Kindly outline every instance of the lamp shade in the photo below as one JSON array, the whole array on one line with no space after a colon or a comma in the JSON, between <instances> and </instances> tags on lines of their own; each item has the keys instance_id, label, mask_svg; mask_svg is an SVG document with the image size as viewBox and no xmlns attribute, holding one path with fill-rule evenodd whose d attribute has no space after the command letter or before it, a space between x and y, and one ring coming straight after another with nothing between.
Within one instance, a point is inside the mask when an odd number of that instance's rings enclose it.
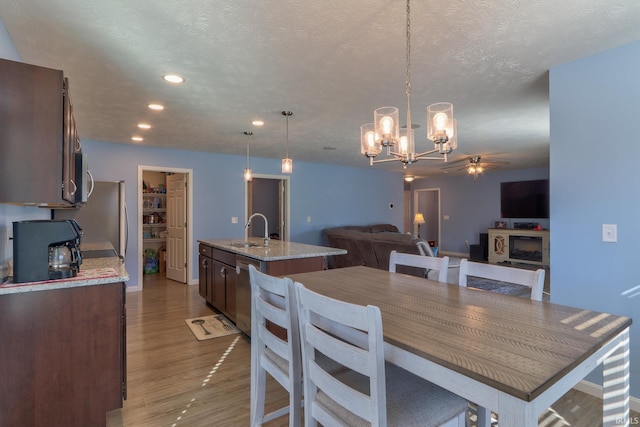
<instances>
[{"instance_id":1,"label":"lamp shade","mask_svg":"<svg viewBox=\"0 0 640 427\"><path fill-rule=\"evenodd\" d=\"M414 223L419 224L424 224L425 222L425 221L424 217L422 213L416 213L414 217Z\"/></svg>"}]
</instances>

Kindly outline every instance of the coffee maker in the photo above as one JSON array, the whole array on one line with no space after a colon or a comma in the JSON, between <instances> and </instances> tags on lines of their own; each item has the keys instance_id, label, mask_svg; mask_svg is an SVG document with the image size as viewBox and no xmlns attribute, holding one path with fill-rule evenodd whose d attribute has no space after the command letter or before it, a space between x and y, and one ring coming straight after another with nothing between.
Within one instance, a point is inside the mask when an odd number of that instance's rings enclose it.
<instances>
[{"instance_id":1,"label":"coffee maker","mask_svg":"<svg viewBox=\"0 0 640 427\"><path fill-rule=\"evenodd\" d=\"M69 278L77 276L82 261L79 246L81 239L82 231L76 221L72 220L37 220L13 222L13 282L18 283L40 281Z\"/></svg>"}]
</instances>

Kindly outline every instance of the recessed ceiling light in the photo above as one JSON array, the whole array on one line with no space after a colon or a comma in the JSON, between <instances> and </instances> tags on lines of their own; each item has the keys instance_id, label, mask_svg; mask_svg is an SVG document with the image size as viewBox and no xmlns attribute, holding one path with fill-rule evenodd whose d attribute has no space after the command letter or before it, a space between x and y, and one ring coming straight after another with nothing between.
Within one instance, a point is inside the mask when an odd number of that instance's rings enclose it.
<instances>
[{"instance_id":1,"label":"recessed ceiling light","mask_svg":"<svg viewBox=\"0 0 640 427\"><path fill-rule=\"evenodd\" d=\"M141 142L145 139L139 136L134 136L130 139L136 142Z\"/></svg>"},{"instance_id":2,"label":"recessed ceiling light","mask_svg":"<svg viewBox=\"0 0 640 427\"><path fill-rule=\"evenodd\" d=\"M137 127L141 129L150 129L151 127L151 125L146 123L138 123Z\"/></svg>"},{"instance_id":3,"label":"recessed ceiling light","mask_svg":"<svg viewBox=\"0 0 640 427\"><path fill-rule=\"evenodd\" d=\"M264 125L264 121L260 120L253 120L252 123L252 125L257 126L262 126Z\"/></svg>"},{"instance_id":4,"label":"recessed ceiling light","mask_svg":"<svg viewBox=\"0 0 640 427\"><path fill-rule=\"evenodd\" d=\"M178 75L172 74L170 74L163 76L163 78L166 82L177 84L183 83L185 80L184 78Z\"/></svg>"},{"instance_id":5,"label":"recessed ceiling light","mask_svg":"<svg viewBox=\"0 0 640 427\"><path fill-rule=\"evenodd\" d=\"M164 106L160 104L152 103L147 105L149 106L148 107L153 110L160 111L164 109Z\"/></svg>"}]
</instances>

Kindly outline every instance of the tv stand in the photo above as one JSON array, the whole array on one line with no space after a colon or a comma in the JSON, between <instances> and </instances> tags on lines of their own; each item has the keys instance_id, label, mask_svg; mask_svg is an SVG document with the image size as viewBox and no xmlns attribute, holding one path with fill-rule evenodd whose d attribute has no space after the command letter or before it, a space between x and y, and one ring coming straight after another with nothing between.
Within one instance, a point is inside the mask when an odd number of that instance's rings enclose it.
<instances>
[{"instance_id":1,"label":"tv stand","mask_svg":"<svg viewBox=\"0 0 640 427\"><path fill-rule=\"evenodd\" d=\"M549 230L507 229L497 229L493 228L488 230L489 240L488 261L493 264L509 262L512 263L520 263L543 266L550 266L549 247Z\"/></svg>"}]
</instances>

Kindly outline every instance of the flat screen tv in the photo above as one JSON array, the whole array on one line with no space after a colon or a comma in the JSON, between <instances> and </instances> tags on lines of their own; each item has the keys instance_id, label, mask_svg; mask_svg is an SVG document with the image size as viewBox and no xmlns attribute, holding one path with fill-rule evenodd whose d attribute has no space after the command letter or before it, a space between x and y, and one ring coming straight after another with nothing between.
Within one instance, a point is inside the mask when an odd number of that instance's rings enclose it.
<instances>
[{"instance_id":1,"label":"flat screen tv","mask_svg":"<svg viewBox=\"0 0 640 427\"><path fill-rule=\"evenodd\" d=\"M535 180L511 182L505 182L501 183L500 199L501 199L501 218L549 218L549 179L543 179L541 180Z\"/></svg>"}]
</instances>

